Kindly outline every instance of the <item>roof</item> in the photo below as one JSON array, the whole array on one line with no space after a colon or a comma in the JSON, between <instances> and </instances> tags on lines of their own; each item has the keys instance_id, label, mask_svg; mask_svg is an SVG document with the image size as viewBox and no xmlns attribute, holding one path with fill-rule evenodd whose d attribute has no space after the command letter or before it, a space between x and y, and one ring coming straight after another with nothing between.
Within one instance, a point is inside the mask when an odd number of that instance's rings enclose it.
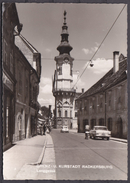
<instances>
[{"instance_id":1,"label":"roof","mask_svg":"<svg viewBox=\"0 0 130 183\"><path fill-rule=\"evenodd\" d=\"M76 100L82 93L83 92L76 92L75 95Z\"/></svg>"},{"instance_id":2,"label":"roof","mask_svg":"<svg viewBox=\"0 0 130 183\"><path fill-rule=\"evenodd\" d=\"M126 58L122 60L119 60L119 70L115 73L113 73L113 68L109 71L96 83L89 89L78 98L77 100L93 95L99 93L103 92L112 87L127 79L127 72L126 74L127 66L127 58Z\"/></svg>"},{"instance_id":3,"label":"roof","mask_svg":"<svg viewBox=\"0 0 130 183\"><path fill-rule=\"evenodd\" d=\"M26 45L27 47L28 45L28 47L32 52L33 53L39 53L27 40L20 34L19 36L21 39Z\"/></svg>"},{"instance_id":4,"label":"roof","mask_svg":"<svg viewBox=\"0 0 130 183\"><path fill-rule=\"evenodd\" d=\"M39 53L26 39L20 34L16 36L15 37L15 44L23 54L31 65L33 67L34 56L35 54L39 54Z\"/></svg>"}]
</instances>

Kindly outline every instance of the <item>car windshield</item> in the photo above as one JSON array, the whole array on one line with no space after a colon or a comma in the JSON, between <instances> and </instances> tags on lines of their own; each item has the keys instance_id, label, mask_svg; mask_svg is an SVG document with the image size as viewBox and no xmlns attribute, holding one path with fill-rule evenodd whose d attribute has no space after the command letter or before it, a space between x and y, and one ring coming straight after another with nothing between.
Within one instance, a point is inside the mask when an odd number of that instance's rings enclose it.
<instances>
[{"instance_id":1,"label":"car windshield","mask_svg":"<svg viewBox=\"0 0 130 183\"><path fill-rule=\"evenodd\" d=\"M69 127L66 126L64 126L62 127L67 129Z\"/></svg>"},{"instance_id":2,"label":"car windshield","mask_svg":"<svg viewBox=\"0 0 130 183\"><path fill-rule=\"evenodd\" d=\"M95 127L95 130L107 130L107 127Z\"/></svg>"}]
</instances>

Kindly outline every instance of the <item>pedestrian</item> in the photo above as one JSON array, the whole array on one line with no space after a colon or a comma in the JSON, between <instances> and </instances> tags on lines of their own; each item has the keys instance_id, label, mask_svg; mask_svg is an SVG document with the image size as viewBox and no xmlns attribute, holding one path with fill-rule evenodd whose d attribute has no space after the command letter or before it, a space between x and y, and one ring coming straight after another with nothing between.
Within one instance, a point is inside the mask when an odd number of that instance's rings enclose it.
<instances>
[{"instance_id":1,"label":"pedestrian","mask_svg":"<svg viewBox=\"0 0 130 183\"><path fill-rule=\"evenodd\" d=\"M43 135L47 135L45 134L46 132L46 125L44 123L43 128Z\"/></svg>"},{"instance_id":2,"label":"pedestrian","mask_svg":"<svg viewBox=\"0 0 130 183\"><path fill-rule=\"evenodd\" d=\"M89 125L86 125L85 128L85 139L88 139L89 137Z\"/></svg>"}]
</instances>

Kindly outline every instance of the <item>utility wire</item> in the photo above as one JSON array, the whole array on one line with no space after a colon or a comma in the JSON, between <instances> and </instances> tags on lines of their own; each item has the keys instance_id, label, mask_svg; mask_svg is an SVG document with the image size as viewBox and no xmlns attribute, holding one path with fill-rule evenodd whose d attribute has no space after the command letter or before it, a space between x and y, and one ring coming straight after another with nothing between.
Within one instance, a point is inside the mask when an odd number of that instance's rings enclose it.
<instances>
[{"instance_id":1,"label":"utility wire","mask_svg":"<svg viewBox=\"0 0 130 183\"><path fill-rule=\"evenodd\" d=\"M85 59L77 58L79 59L74 59L74 62L83 62L90 61L90 59ZM55 60L52 58L47 58L41 57L41 59L46 60ZM108 60L113 58L103 58L101 59L105 59Z\"/></svg>"},{"instance_id":2,"label":"utility wire","mask_svg":"<svg viewBox=\"0 0 130 183\"><path fill-rule=\"evenodd\" d=\"M95 52L91 59L87 62L90 63L88 62L92 62L91 61L94 57L98 51L105 40L113 27L121 14L125 7L127 5L125 4L119 14L114 22L111 27L102 41L98 48ZM87 64L80 76L78 77L76 82L72 88L74 88L77 83L81 77L84 73L86 69L88 66L88 64Z\"/></svg>"}]
</instances>

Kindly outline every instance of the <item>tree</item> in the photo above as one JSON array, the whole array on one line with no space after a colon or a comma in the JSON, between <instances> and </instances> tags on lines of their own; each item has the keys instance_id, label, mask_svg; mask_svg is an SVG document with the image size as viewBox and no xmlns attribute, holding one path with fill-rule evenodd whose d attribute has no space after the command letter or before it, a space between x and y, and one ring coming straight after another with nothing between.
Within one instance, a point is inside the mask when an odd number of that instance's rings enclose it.
<instances>
[{"instance_id":1,"label":"tree","mask_svg":"<svg viewBox=\"0 0 130 183\"><path fill-rule=\"evenodd\" d=\"M44 117L48 117L49 115L49 108L45 106L42 106L41 108L41 112L43 116Z\"/></svg>"}]
</instances>

